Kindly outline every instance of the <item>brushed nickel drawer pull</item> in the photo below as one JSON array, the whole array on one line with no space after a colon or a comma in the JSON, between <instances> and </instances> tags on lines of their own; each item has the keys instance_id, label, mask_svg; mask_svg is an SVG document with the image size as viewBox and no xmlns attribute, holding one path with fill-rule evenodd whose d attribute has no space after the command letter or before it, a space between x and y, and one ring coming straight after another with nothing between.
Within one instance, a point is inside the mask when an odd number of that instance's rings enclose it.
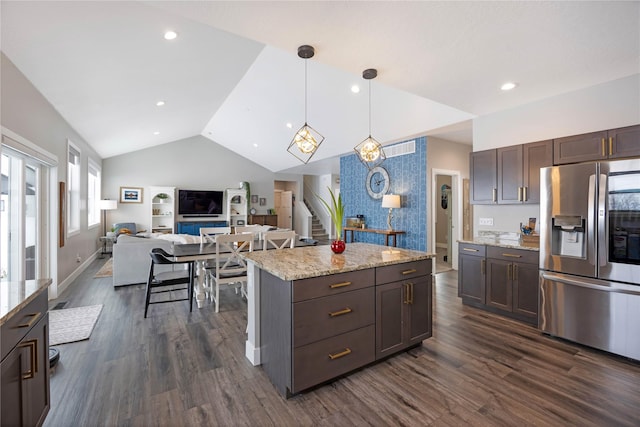
<instances>
[{"instance_id":1,"label":"brushed nickel drawer pull","mask_svg":"<svg viewBox=\"0 0 640 427\"><path fill-rule=\"evenodd\" d=\"M483 259L481 261L481 274L484 275L486 274L486 261L487 260Z\"/></svg>"},{"instance_id":2,"label":"brushed nickel drawer pull","mask_svg":"<svg viewBox=\"0 0 640 427\"><path fill-rule=\"evenodd\" d=\"M406 270L402 272L402 275L406 275L415 273L418 271L415 269L409 269L411 270Z\"/></svg>"},{"instance_id":3,"label":"brushed nickel drawer pull","mask_svg":"<svg viewBox=\"0 0 640 427\"><path fill-rule=\"evenodd\" d=\"M513 276L512 275L512 268L513 264L509 264L507 267L507 278L508 280L512 280Z\"/></svg>"},{"instance_id":4,"label":"brushed nickel drawer pull","mask_svg":"<svg viewBox=\"0 0 640 427\"><path fill-rule=\"evenodd\" d=\"M518 187L518 201L523 201L522 192L523 194L523 187Z\"/></svg>"},{"instance_id":5,"label":"brushed nickel drawer pull","mask_svg":"<svg viewBox=\"0 0 640 427\"><path fill-rule=\"evenodd\" d=\"M528 193L528 187L524 186L526 187L522 187L523 189L523 197L522 201L526 201L528 200L528 196L527 191Z\"/></svg>"},{"instance_id":6,"label":"brushed nickel drawer pull","mask_svg":"<svg viewBox=\"0 0 640 427\"><path fill-rule=\"evenodd\" d=\"M338 311L333 312L329 312L329 316L332 317L334 317L350 313L352 312L352 309L348 307Z\"/></svg>"},{"instance_id":7,"label":"brushed nickel drawer pull","mask_svg":"<svg viewBox=\"0 0 640 427\"><path fill-rule=\"evenodd\" d=\"M523 256L515 254L503 253L502 255L506 257L519 258L520 258Z\"/></svg>"},{"instance_id":8,"label":"brushed nickel drawer pull","mask_svg":"<svg viewBox=\"0 0 640 427\"><path fill-rule=\"evenodd\" d=\"M404 283L403 285L404 289L404 295L403 304L409 304L409 285L408 283Z\"/></svg>"},{"instance_id":9,"label":"brushed nickel drawer pull","mask_svg":"<svg viewBox=\"0 0 640 427\"><path fill-rule=\"evenodd\" d=\"M348 286L352 284L352 282L348 281L347 282L343 282L329 285L331 286L329 287L333 289L338 288Z\"/></svg>"},{"instance_id":10,"label":"brushed nickel drawer pull","mask_svg":"<svg viewBox=\"0 0 640 427\"><path fill-rule=\"evenodd\" d=\"M409 281L408 286L409 295L408 302L409 304L413 304L414 300L414 284L410 282Z\"/></svg>"},{"instance_id":11,"label":"brushed nickel drawer pull","mask_svg":"<svg viewBox=\"0 0 640 427\"><path fill-rule=\"evenodd\" d=\"M36 312L38 313L32 313L27 315L28 317L32 317L32 318L29 322L21 324L16 325L14 328L30 328L37 320L41 316L41 312Z\"/></svg>"},{"instance_id":12,"label":"brushed nickel drawer pull","mask_svg":"<svg viewBox=\"0 0 640 427\"><path fill-rule=\"evenodd\" d=\"M479 251L478 249L468 248L466 248L466 247L462 249L465 251L473 252L477 252Z\"/></svg>"},{"instance_id":13,"label":"brushed nickel drawer pull","mask_svg":"<svg viewBox=\"0 0 640 427\"><path fill-rule=\"evenodd\" d=\"M334 360L348 355L352 352L350 348L346 348L342 351L334 354L330 354L328 355L331 360Z\"/></svg>"},{"instance_id":14,"label":"brushed nickel drawer pull","mask_svg":"<svg viewBox=\"0 0 640 427\"><path fill-rule=\"evenodd\" d=\"M19 344L19 347L28 347L30 354L30 369L25 373L22 376L23 379L30 379L34 378L38 370L37 367L38 366L37 359L37 339L32 339Z\"/></svg>"},{"instance_id":15,"label":"brushed nickel drawer pull","mask_svg":"<svg viewBox=\"0 0 640 427\"><path fill-rule=\"evenodd\" d=\"M497 188L493 188L492 193L492 200L493 202L497 202Z\"/></svg>"},{"instance_id":16,"label":"brushed nickel drawer pull","mask_svg":"<svg viewBox=\"0 0 640 427\"><path fill-rule=\"evenodd\" d=\"M602 156L605 157L607 156L606 151L605 138L602 138L601 143L602 141Z\"/></svg>"}]
</instances>

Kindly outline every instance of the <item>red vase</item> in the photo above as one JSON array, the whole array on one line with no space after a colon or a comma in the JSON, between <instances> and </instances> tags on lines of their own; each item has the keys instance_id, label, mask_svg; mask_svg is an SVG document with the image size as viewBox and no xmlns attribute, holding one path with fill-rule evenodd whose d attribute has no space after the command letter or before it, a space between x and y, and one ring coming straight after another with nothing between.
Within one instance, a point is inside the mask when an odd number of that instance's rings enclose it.
<instances>
[{"instance_id":1,"label":"red vase","mask_svg":"<svg viewBox=\"0 0 640 427\"><path fill-rule=\"evenodd\" d=\"M346 249L346 245L344 241L342 240L334 240L331 244L331 249L334 253L338 254L342 253Z\"/></svg>"}]
</instances>

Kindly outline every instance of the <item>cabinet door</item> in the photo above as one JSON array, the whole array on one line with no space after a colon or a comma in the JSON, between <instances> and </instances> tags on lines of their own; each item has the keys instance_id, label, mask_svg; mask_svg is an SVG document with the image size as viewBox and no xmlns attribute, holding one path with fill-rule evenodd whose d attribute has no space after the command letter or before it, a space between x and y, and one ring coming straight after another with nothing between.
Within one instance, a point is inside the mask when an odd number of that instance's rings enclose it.
<instances>
[{"instance_id":1,"label":"cabinet door","mask_svg":"<svg viewBox=\"0 0 640 427\"><path fill-rule=\"evenodd\" d=\"M49 382L48 333L48 314L45 314L27 334L14 350L9 353L0 365L1 375L1 390L0 394L2 411L0 424L4 426L21 425L35 426L42 425L50 407Z\"/></svg>"},{"instance_id":2,"label":"cabinet door","mask_svg":"<svg viewBox=\"0 0 640 427\"><path fill-rule=\"evenodd\" d=\"M540 204L540 168L547 167L553 165L553 144L551 140L545 141L523 144L523 186L524 188L522 196L523 203L528 204Z\"/></svg>"},{"instance_id":3,"label":"cabinet door","mask_svg":"<svg viewBox=\"0 0 640 427\"><path fill-rule=\"evenodd\" d=\"M497 201L500 204L507 204L520 203L522 198L523 168L523 149L521 144L514 146L510 146L497 149L497 194L498 192Z\"/></svg>"},{"instance_id":4,"label":"cabinet door","mask_svg":"<svg viewBox=\"0 0 640 427\"><path fill-rule=\"evenodd\" d=\"M485 300L485 258L476 256L465 255L460 252L459 261L458 288L458 296L464 298L471 300L475 302L484 304Z\"/></svg>"},{"instance_id":5,"label":"cabinet door","mask_svg":"<svg viewBox=\"0 0 640 427\"><path fill-rule=\"evenodd\" d=\"M617 158L632 157L640 156L640 125L632 126L611 130L608 133L610 140L610 147L609 158L613 159Z\"/></svg>"},{"instance_id":6,"label":"cabinet door","mask_svg":"<svg viewBox=\"0 0 640 427\"><path fill-rule=\"evenodd\" d=\"M566 137L553 140L554 154L554 165L592 161L607 159L607 148L605 142L607 138L607 131L591 133Z\"/></svg>"},{"instance_id":7,"label":"cabinet door","mask_svg":"<svg viewBox=\"0 0 640 427\"><path fill-rule=\"evenodd\" d=\"M487 258L486 295L486 305L510 312L512 311L512 303L513 299L512 292L512 284L513 264L507 261L489 258Z\"/></svg>"},{"instance_id":8,"label":"cabinet door","mask_svg":"<svg viewBox=\"0 0 640 427\"><path fill-rule=\"evenodd\" d=\"M539 272L538 265L522 263L514 263L513 279L513 312L522 315L537 319L538 311L539 281Z\"/></svg>"},{"instance_id":9,"label":"cabinet door","mask_svg":"<svg viewBox=\"0 0 640 427\"><path fill-rule=\"evenodd\" d=\"M432 336L432 280L431 276L425 276L419 280L411 283L411 300L408 306L408 328L407 345L410 346L418 343Z\"/></svg>"},{"instance_id":10,"label":"cabinet door","mask_svg":"<svg viewBox=\"0 0 640 427\"><path fill-rule=\"evenodd\" d=\"M376 359L392 354L402 349L404 345L403 322L404 311L405 287L401 281L375 287L376 289Z\"/></svg>"},{"instance_id":11,"label":"cabinet door","mask_svg":"<svg viewBox=\"0 0 640 427\"><path fill-rule=\"evenodd\" d=\"M496 150L491 150L479 151L470 153L471 201L472 204L492 204L496 202L497 182L497 159Z\"/></svg>"}]
</instances>

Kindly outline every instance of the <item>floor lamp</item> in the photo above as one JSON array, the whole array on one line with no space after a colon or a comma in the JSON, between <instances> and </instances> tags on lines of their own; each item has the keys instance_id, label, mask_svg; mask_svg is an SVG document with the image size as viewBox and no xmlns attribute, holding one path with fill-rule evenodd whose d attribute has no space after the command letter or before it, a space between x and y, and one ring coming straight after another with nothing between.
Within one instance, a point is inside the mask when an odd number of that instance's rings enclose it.
<instances>
[{"instance_id":1,"label":"floor lamp","mask_svg":"<svg viewBox=\"0 0 640 427\"><path fill-rule=\"evenodd\" d=\"M99 205L99 209L102 210L103 214L103 236L106 236L106 214L108 210L113 210L117 209L117 200L110 200L106 199L104 200L100 200Z\"/></svg>"}]
</instances>

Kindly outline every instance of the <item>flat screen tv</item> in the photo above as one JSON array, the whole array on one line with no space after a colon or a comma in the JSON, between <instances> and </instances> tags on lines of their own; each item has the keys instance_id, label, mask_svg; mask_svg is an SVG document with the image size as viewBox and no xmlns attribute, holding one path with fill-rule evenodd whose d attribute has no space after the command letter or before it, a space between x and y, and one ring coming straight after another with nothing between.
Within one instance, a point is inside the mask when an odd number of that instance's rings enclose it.
<instances>
[{"instance_id":1,"label":"flat screen tv","mask_svg":"<svg viewBox=\"0 0 640 427\"><path fill-rule=\"evenodd\" d=\"M184 190L180 189L178 197L178 212L180 215L195 216L212 216L221 215L223 212L223 191L189 190Z\"/></svg>"}]
</instances>

